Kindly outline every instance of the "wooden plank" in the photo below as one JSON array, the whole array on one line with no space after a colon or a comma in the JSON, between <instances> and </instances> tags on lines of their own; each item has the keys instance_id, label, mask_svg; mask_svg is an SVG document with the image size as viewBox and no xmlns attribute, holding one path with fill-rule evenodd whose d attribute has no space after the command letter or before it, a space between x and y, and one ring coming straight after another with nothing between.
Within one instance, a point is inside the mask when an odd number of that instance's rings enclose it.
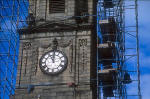
<instances>
[{"instance_id":1,"label":"wooden plank","mask_svg":"<svg viewBox=\"0 0 150 99\"><path fill-rule=\"evenodd\" d=\"M109 20L99 20L99 24L108 24L109 22Z\"/></svg>"},{"instance_id":2,"label":"wooden plank","mask_svg":"<svg viewBox=\"0 0 150 99\"><path fill-rule=\"evenodd\" d=\"M117 69L113 68L109 69L99 70L98 73L100 74L108 74L112 72L117 72Z\"/></svg>"}]
</instances>

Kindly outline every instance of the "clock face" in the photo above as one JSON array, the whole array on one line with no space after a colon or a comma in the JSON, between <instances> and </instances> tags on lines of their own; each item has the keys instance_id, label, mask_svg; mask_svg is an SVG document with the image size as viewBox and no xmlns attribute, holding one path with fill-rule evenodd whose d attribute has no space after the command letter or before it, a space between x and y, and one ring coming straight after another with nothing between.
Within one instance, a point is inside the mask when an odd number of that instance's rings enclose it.
<instances>
[{"instance_id":1,"label":"clock face","mask_svg":"<svg viewBox=\"0 0 150 99\"><path fill-rule=\"evenodd\" d=\"M67 60L68 62L66 55L62 52L58 50L53 50L48 52L43 55L42 56L40 60L40 67L43 72L47 74L53 75L58 74L62 72L66 69L67 65Z\"/></svg>"}]
</instances>

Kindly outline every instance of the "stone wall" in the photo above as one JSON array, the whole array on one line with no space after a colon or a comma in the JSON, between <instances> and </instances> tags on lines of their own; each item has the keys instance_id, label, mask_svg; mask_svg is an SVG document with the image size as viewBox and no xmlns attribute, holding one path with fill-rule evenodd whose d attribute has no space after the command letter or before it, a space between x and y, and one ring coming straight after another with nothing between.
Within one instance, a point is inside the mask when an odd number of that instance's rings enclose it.
<instances>
[{"instance_id":1,"label":"stone wall","mask_svg":"<svg viewBox=\"0 0 150 99\"><path fill-rule=\"evenodd\" d=\"M65 13L51 13L50 15L49 10L49 0L29 0L30 5L29 8L30 6L29 12L32 13L33 13L33 14L36 18L36 20L42 20L44 19L46 21L56 21L54 22L64 21L66 23L72 23L70 24L76 23L75 20L75 15L76 17L75 13L76 9L77 8L79 4L74 2L78 2L75 0L65 0ZM93 4L94 0L87 0L88 12L89 15L93 15ZM88 20L90 21L88 22L92 22L92 16L90 16ZM35 24L39 25L37 24L42 23L40 21ZM83 7L86 5L81 6Z\"/></svg>"},{"instance_id":2,"label":"stone wall","mask_svg":"<svg viewBox=\"0 0 150 99\"><path fill-rule=\"evenodd\" d=\"M96 73L96 64L95 60L96 54L95 41L96 41L95 37L96 32L94 31L96 26L91 29L85 30L88 29L72 30L70 29L65 31L65 30L61 31L61 29L56 32L50 32L48 25L44 28L47 28L47 32L38 31L37 33L24 33L20 35L20 47L19 51L20 51L19 57L18 72L16 84L16 89L15 94L13 98L16 99L95 99L96 93L96 89L94 85L91 86L91 78L92 80ZM36 20L36 24L35 28L38 30L37 25L47 22L53 23L59 23L63 20L63 24L71 24L76 26L76 22L75 15L76 7L78 7L77 0L65 0L65 13L55 13L49 14L49 0L29 0L29 12L32 13ZM58 42L58 50L59 50L65 53L68 59L68 64L66 69L60 74L51 76L43 73L39 66L39 61L42 55L48 51L52 50L52 41L56 38ZM88 10L87 10L89 15L93 15L94 4L95 0L87 0ZM93 17L89 16L87 23L82 23L85 25L92 25ZM30 85L34 85L34 90L28 93L28 86L32 86ZM72 83L72 86L68 85L68 84Z\"/></svg>"},{"instance_id":3,"label":"stone wall","mask_svg":"<svg viewBox=\"0 0 150 99\"><path fill-rule=\"evenodd\" d=\"M24 34L20 36L20 52L18 70L17 83L16 87L18 88L15 93L15 99L37 99L38 95L39 96L41 97L38 99L92 99L92 90L90 86L91 68L91 63L90 65L91 59L91 31L73 31L71 32L52 32L42 33ZM42 55L47 52L51 50L52 50L52 42L55 37L58 41L58 50L62 51L67 55L68 59L68 64L66 69L60 74L52 76L44 74L40 69L39 64L39 60ZM29 85L35 85L35 89L29 94L27 91L27 89ZM68 83L75 83L75 86L68 86ZM42 86L46 84L50 84L47 86Z\"/></svg>"}]
</instances>

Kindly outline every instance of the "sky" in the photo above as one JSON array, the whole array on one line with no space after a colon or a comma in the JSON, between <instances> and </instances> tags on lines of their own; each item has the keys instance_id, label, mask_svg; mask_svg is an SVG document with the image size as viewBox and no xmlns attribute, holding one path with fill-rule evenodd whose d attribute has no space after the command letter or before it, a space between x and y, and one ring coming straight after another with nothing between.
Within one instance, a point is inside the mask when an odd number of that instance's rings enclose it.
<instances>
[{"instance_id":1,"label":"sky","mask_svg":"<svg viewBox=\"0 0 150 99\"><path fill-rule=\"evenodd\" d=\"M150 41L150 32L149 34L150 28L150 0L139 0L138 3L138 12L139 29L138 27L139 31L139 45L140 53L139 51L140 59L140 65L141 81L140 79L141 83L141 89L142 99L150 99L150 65L149 67L150 63L150 45L149 47ZM133 16L133 12L131 11L127 11L126 13L127 17L126 15L126 21L129 25L134 24L133 21L134 20L132 14ZM128 90L129 93L132 94L137 91L137 87L135 82L134 82L129 85L130 86ZM127 38L126 44L132 46L134 46L135 41L131 38L129 38L128 40ZM132 60L130 63L132 64L132 67L136 62ZM136 79L135 75L131 75L134 80L134 78ZM132 50L130 53L134 53Z\"/></svg>"},{"instance_id":2,"label":"sky","mask_svg":"<svg viewBox=\"0 0 150 99\"><path fill-rule=\"evenodd\" d=\"M150 45L149 47L150 41L150 0L145 0L143 1L139 1L139 34L140 50L140 61L141 77L141 88L142 98L145 99L150 99L150 51L149 53L150 49Z\"/></svg>"}]
</instances>

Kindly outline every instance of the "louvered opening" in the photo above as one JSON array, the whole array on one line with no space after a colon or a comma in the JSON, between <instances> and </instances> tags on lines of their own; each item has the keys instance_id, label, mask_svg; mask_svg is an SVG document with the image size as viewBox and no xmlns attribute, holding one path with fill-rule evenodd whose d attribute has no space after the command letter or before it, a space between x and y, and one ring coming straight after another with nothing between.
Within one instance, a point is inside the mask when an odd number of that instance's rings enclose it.
<instances>
[{"instance_id":1,"label":"louvered opening","mask_svg":"<svg viewBox=\"0 0 150 99\"><path fill-rule=\"evenodd\" d=\"M49 13L64 13L65 11L65 0L49 0Z\"/></svg>"}]
</instances>

